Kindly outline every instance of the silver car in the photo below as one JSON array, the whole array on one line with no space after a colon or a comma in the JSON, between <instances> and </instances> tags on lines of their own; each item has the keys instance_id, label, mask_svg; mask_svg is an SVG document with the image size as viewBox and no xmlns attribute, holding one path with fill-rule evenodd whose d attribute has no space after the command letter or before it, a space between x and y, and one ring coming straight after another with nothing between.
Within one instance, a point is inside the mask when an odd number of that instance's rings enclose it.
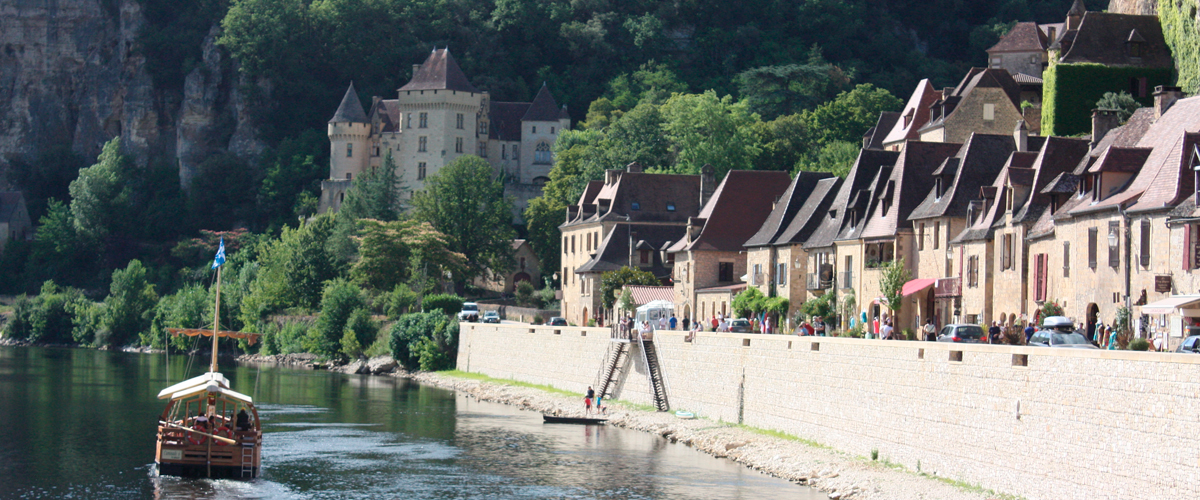
<instances>
[{"instance_id":1,"label":"silver car","mask_svg":"<svg viewBox=\"0 0 1200 500\"><path fill-rule=\"evenodd\" d=\"M1097 349L1097 347L1089 342L1084 335L1075 330L1074 324L1070 319L1060 316L1049 316L1043 322L1042 328L1035 332L1027 344L1031 346L1090 349Z\"/></svg>"}]
</instances>

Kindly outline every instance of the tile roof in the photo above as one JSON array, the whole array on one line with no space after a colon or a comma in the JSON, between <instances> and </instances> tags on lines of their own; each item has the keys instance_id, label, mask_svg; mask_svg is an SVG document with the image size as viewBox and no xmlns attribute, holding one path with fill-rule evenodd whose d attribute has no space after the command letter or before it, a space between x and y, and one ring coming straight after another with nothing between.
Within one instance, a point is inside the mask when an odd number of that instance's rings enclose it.
<instances>
[{"instance_id":1,"label":"tile roof","mask_svg":"<svg viewBox=\"0 0 1200 500\"><path fill-rule=\"evenodd\" d=\"M353 83L351 82L334 116L330 119L328 123L369 123L368 119L356 92Z\"/></svg>"},{"instance_id":2,"label":"tile roof","mask_svg":"<svg viewBox=\"0 0 1200 500\"><path fill-rule=\"evenodd\" d=\"M546 84L544 82L534 99L530 104L525 114L521 117L521 121L551 121L556 122L559 120L560 110Z\"/></svg>"},{"instance_id":3,"label":"tile roof","mask_svg":"<svg viewBox=\"0 0 1200 500\"><path fill-rule=\"evenodd\" d=\"M859 155L847 176L838 189L826 213L815 213L813 217L819 217L820 221L817 227L803 244L803 249L832 247L846 220L847 207L852 196L869 185L878 175L880 170L895 163L900 153L893 151L871 150L860 150Z\"/></svg>"},{"instance_id":4,"label":"tile roof","mask_svg":"<svg viewBox=\"0 0 1200 500\"><path fill-rule=\"evenodd\" d=\"M397 98L390 100L379 100L373 106L369 116L379 116L381 125L380 132L396 132L400 130L401 125L399 108Z\"/></svg>"},{"instance_id":5,"label":"tile roof","mask_svg":"<svg viewBox=\"0 0 1200 500\"><path fill-rule=\"evenodd\" d=\"M1068 48L1060 58L1060 63L1094 63L1112 66L1173 67L1174 63L1170 50L1164 39L1161 26L1157 16L1148 16L1099 12L1086 12ZM1139 52L1141 57L1131 57L1127 43L1134 30L1145 40Z\"/></svg>"},{"instance_id":6,"label":"tile roof","mask_svg":"<svg viewBox=\"0 0 1200 500\"><path fill-rule=\"evenodd\" d=\"M923 200L911 213L907 219L914 220L947 216L960 216L965 213L969 201L975 197L984 183L994 179L1004 167L1009 157L1017 148L1012 136L973 133L952 158L958 161L958 167L953 171L944 171L940 169L931 175L938 176L944 187L941 197L931 185L923 186L927 192ZM952 161L948 157L947 164Z\"/></svg>"},{"instance_id":7,"label":"tile roof","mask_svg":"<svg viewBox=\"0 0 1200 500\"><path fill-rule=\"evenodd\" d=\"M1018 73L1015 75L1013 75L1013 79L1019 84L1035 84L1040 85L1044 84L1044 80L1041 78L1026 74L1022 73Z\"/></svg>"},{"instance_id":8,"label":"tile roof","mask_svg":"<svg viewBox=\"0 0 1200 500\"><path fill-rule=\"evenodd\" d=\"M686 225L638 224L628 224L618 223L603 239L592 258L573 271L577 273L596 273L616 270L629 265L630 256L630 228L634 232L635 244L644 244L655 250L661 250L672 242L684 237ZM661 278L670 276L670 268L666 267L661 260L659 252L651 252L653 265L643 269Z\"/></svg>"},{"instance_id":9,"label":"tile roof","mask_svg":"<svg viewBox=\"0 0 1200 500\"><path fill-rule=\"evenodd\" d=\"M900 120L901 116L901 112L881 112L880 116L877 121L876 125L869 130L864 136L864 148L871 149L882 149L886 137Z\"/></svg>"},{"instance_id":10,"label":"tile roof","mask_svg":"<svg viewBox=\"0 0 1200 500\"><path fill-rule=\"evenodd\" d=\"M757 232L744 243L744 247L757 247L771 245L800 210L822 179L830 178L834 175L823 172L809 172L801 171L795 176Z\"/></svg>"},{"instance_id":11,"label":"tile roof","mask_svg":"<svg viewBox=\"0 0 1200 500\"><path fill-rule=\"evenodd\" d=\"M968 220L967 225L962 232L951 240L952 243L958 243L991 239L995 225L1000 219L1000 214L1007 210L1002 209L1006 205L1000 202L1007 198L1009 175L1016 169L1015 164L1024 164L1032 161L1024 159L1030 155L1026 153L1014 153L1001 171L995 178L991 185L981 188L981 191L988 190L991 195L991 201L986 211L977 215L975 220Z\"/></svg>"},{"instance_id":12,"label":"tile roof","mask_svg":"<svg viewBox=\"0 0 1200 500\"><path fill-rule=\"evenodd\" d=\"M1071 194L1077 191L1080 178L1069 172L1063 172L1050 181L1040 192L1046 194Z\"/></svg>"},{"instance_id":13,"label":"tile roof","mask_svg":"<svg viewBox=\"0 0 1200 500\"><path fill-rule=\"evenodd\" d=\"M410 81L398 91L431 90L447 90L477 93L481 92L471 84L448 49L434 49L430 55L417 70Z\"/></svg>"},{"instance_id":14,"label":"tile roof","mask_svg":"<svg viewBox=\"0 0 1200 500\"><path fill-rule=\"evenodd\" d=\"M1046 36L1035 22L1019 22L1014 25L1012 29L993 46L985 51L989 53L1028 52L1044 51L1047 46Z\"/></svg>"},{"instance_id":15,"label":"tile roof","mask_svg":"<svg viewBox=\"0 0 1200 500\"><path fill-rule=\"evenodd\" d=\"M1008 71L1001 69L979 68L971 68L967 74L949 96L944 96L940 102L936 101L930 107L939 108L941 112L930 110L930 121L919 128L920 131L927 131L941 126L952 117L957 108L957 104L977 88L997 88L1002 89L1012 104L1019 109L1021 88Z\"/></svg>"},{"instance_id":16,"label":"tile roof","mask_svg":"<svg viewBox=\"0 0 1200 500\"><path fill-rule=\"evenodd\" d=\"M701 231L683 250L706 251L737 251L742 249L745 242L753 236L772 212L772 204L789 186L791 180L786 172L773 171L730 170L699 215L705 222Z\"/></svg>"},{"instance_id":17,"label":"tile roof","mask_svg":"<svg viewBox=\"0 0 1200 500\"><path fill-rule=\"evenodd\" d=\"M566 221L561 227L606 220L615 221L625 221L627 216L632 222L671 222L685 224L688 218L695 216L700 212L700 175L653 174L640 172L615 171L615 177L610 184L603 181L590 181L581 198L581 203L568 209L576 208L580 212L574 219ZM668 210L667 203L674 204L674 210ZM638 208L633 210L635 203Z\"/></svg>"},{"instance_id":18,"label":"tile roof","mask_svg":"<svg viewBox=\"0 0 1200 500\"><path fill-rule=\"evenodd\" d=\"M18 191L0 191L0 222L12 222L14 215L20 206L25 203L22 192Z\"/></svg>"},{"instance_id":19,"label":"tile roof","mask_svg":"<svg viewBox=\"0 0 1200 500\"><path fill-rule=\"evenodd\" d=\"M1013 224L1020 223L1033 222L1035 217L1039 216L1041 208L1049 205L1051 199L1049 195L1040 191L1061 173L1070 171L1088 153L1089 144L1088 140L1052 136L1048 137L1032 167L1035 173L1028 199L1024 202L1019 210L1014 209Z\"/></svg>"},{"instance_id":20,"label":"tile roof","mask_svg":"<svg viewBox=\"0 0 1200 500\"><path fill-rule=\"evenodd\" d=\"M1138 173L1151 152L1150 148L1130 148L1110 147L1104 151L1088 169L1088 173L1114 172L1129 173Z\"/></svg>"},{"instance_id":21,"label":"tile roof","mask_svg":"<svg viewBox=\"0 0 1200 500\"><path fill-rule=\"evenodd\" d=\"M914 90L904 108L900 113L900 118L887 134L883 142L888 144L903 141L907 139L915 139L919 138L918 128L929 121L930 107L934 101L942 97L941 92L937 91L927 79L922 79ZM907 124L904 117L909 117Z\"/></svg>"},{"instance_id":22,"label":"tile roof","mask_svg":"<svg viewBox=\"0 0 1200 500\"><path fill-rule=\"evenodd\" d=\"M1131 210L1154 210L1177 201L1182 181L1190 182L1192 175L1183 175L1186 159L1182 159L1182 150L1188 141L1188 132L1200 132L1200 96L1178 100L1156 121L1149 128L1137 143L1137 147L1153 149L1141 170L1124 191L1096 204L1097 209L1133 204Z\"/></svg>"},{"instance_id":23,"label":"tile roof","mask_svg":"<svg viewBox=\"0 0 1200 500\"><path fill-rule=\"evenodd\" d=\"M646 304L656 300L664 300L670 302L674 301L674 286L656 286L634 285L625 285L624 288L630 291L634 304Z\"/></svg>"},{"instance_id":24,"label":"tile roof","mask_svg":"<svg viewBox=\"0 0 1200 500\"><path fill-rule=\"evenodd\" d=\"M817 228L825 217L844 179L836 177L821 179L812 190L801 208L791 219L780 235L772 242L776 245L785 245L805 242Z\"/></svg>"},{"instance_id":25,"label":"tile roof","mask_svg":"<svg viewBox=\"0 0 1200 500\"><path fill-rule=\"evenodd\" d=\"M515 102L504 102L492 101L489 107L489 138L502 141L520 141L522 136L521 127L521 117L525 115L531 103Z\"/></svg>"},{"instance_id":26,"label":"tile roof","mask_svg":"<svg viewBox=\"0 0 1200 500\"><path fill-rule=\"evenodd\" d=\"M953 155L961 148L963 144L909 141L901 152L888 178L879 180L876 184L871 202L876 208L867 208L864 228L859 235L846 235L858 238L890 237L895 235L898 229L913 227L908 217L924 198L932 172L947 158ZM891 202L885 211L884 201Z\"/></svg>"}]
</instances>

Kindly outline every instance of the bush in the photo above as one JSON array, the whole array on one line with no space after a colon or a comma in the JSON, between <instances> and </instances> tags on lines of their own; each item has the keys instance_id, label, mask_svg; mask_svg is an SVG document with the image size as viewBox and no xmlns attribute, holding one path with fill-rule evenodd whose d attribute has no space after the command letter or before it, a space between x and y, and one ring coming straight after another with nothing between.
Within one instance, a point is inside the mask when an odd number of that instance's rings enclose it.
<instances>
[{"instance_id":1,"label":"bush","mask_svg":"<svg viewBox=\"0 0 1200 500\"><path fill-rule=\"evenodd\" d=\"M422 308L424 312L431 312L435 310L440 310L447 315L454 315L461 311L464 300L459 296L452 294L433 294L425 297L422 303Z\"/></svg>"},{"instance_id":2,"label":"bush","mask_svg":"<svg viewBox=\"0 0 1200 500\"><path fill-rule=\"evenodd\" d=\"M280 327L274 335L275 339L273 343L273 347L277 354L289 354L305 352L304 343L312 326L309 322L289 322Z\"/></svg>"},{"instance_id":3,"label":"bush","mask_svg":"<svg viewBox=\"0 0 1200 500\"><path fill-rule=\"evenodd\" d=\"M361 356L365 348L370 346L374 343L378 328L367 309L357 309L351 315L346 326L341 343L342 347L342 354L350 358L355 358Z\"/></svg>"},{"instance_id":4,"label":"bush","mask_svg":"<svg viewBox=\"0 0 1200 500\"><path fill-rule=\"evenodd\" d=\"M33 305L31 300L25 295L20 295L15 302L13 311L4 330L4 336L8 338L19 340L26 340L32 335L32 323L31 318L33 311Z\"/></svg>"},{"instance_id":5,"label":"bush","mask_svg":"<svg viewBox=\"0 0 1200 500\"><path fill-rule=\"evenodd\" d=\"M533 326L534 325L542 325L546 322L545 321L543 317L539 315L535 315L532 321Z\"/></svg>"},{"instance_id":6,"label":"bush","mask_svg":"<svg viewBox=\"0 0 1200 500\"><path fill-rule=\"evenodd\" d=\"M138 338L143 331L149 329L153 311L158 301L153 285L148 282L146 269L139 260L134 259L125 269L118 269L113 272L109 296L105 299L104 315L101 323L102 329L95 339L99 345L107 345L122 346Z\"/></svg>"},{"instance_id":7,"label":"bush","mask_svg":"<svg viewBox=\"0 0 1200 500\"><path fill-rule=\"evenodd\" d=\"M524 307L541 308L541 294L535 294L535 290L533 284L526 281L524 281L517 284L515 292L515 298L518 305Z\"/></svg>"},{"instance_id":8,"label":"bush","mask_svg":"<svg viewBox=\"0 0 1200 500\"><path fill-rule=\"evenodd\" d=\"M409 313L413 307L419 303L420 299L417 293L408 286L404 284L398 284L391 292L387 294L386 301L385 312L389 319L394 319L399 317L400 315Z\"/></svg>"},{"instance_id":9,"label":"bush","mask_svg":"<svg viewBox=\"0 0 1200 500\"><path fill-rule=\"evenodd\" d=\"M1129 350L1136 351L1148 351L1150 347L1150 342L1145 339L1137 338L1129 342L1128 346Z\"/></svg>"},{"instance_id":10,"label":"bush","mask_svg":"<svg viewBox=\"0 0 1200 500\"><path fill-rule=\"evenodd\" d=\"M436 312L405 314L393 325L389 333L389 343L394 358L407 369L438 370L453 368L457 352L458 326L457 320Z\"/></svg>"},{"instance_id":11,"label":"bush","mask_svg":"<svg viewBox=\"0 0 1200 500\"><path fill-rule=\"evenodd\" d=\"M365 308L365 304L360 291L358 287L343 279L336 279L327 283L324 292L321 303L321 313L314 328L309 331L304 346L306 351L323 356L332 357L341 354L341 340L344 335L344 331L352 313L356 310Z\"/></svg>"},{"instance_id":12,"label":"bush","mask_svg":"<svg viewBox=\"0 0 1200 500\"><path fill-rule=\"evenodd\" d=\"M193 343L193 338L183 336L169 337L166 328L198 328L208 324L212 317L212 303L208 290L198 285L190 285L162 298L155 307L150 330L141 335L141 344L162 347L165 340L175 349L188 349Z\"/></svg>"}]
</instances>

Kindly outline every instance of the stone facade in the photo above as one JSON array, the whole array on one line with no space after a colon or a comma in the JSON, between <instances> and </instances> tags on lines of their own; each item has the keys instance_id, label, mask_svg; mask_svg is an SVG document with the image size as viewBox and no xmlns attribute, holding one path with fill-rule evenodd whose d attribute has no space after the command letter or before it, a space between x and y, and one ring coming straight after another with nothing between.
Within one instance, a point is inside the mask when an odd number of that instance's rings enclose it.
<instances>
[{"instance_id":1,"label":"stone facade","mask_svg":"<svg viewBox=\"0 0 1200 500\"><path fill-rule=\"evenodd\" d=\"M795 435L855 455L867 456L876 450L880 458L909 468L1027 498L1090 499L1171 499L1200 497L1200 456L1191 438L1200 422L1200 393L1193 379L1200 362L1195 355L809 337L703 333L686 343L684 332L657 331L654 340L673 409L686 409L713 421L736 422ZM462 327L458 369L583 393L594 381L609 344L607 329L562 328L470 324ZM639 355L634 355L618 380L617 399L644 404L650 401L648 380Z\"/></svg>"}]
</instances>

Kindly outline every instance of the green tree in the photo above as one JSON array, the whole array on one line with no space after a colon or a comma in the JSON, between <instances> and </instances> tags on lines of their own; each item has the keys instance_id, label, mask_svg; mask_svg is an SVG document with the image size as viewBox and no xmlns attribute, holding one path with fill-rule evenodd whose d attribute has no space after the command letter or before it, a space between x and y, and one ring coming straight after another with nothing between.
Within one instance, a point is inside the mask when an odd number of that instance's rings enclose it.
<instances>
[{"instance_id":1,"label":"green tree","mask_svg":"<svg viewBox=\"0 0 1200 500\"><path fill-rule=\"evenodd\" d=\"M367 170L352 181L352 188L347 192L346 197L339 210L339 214L350 219L373 219L383 221L395 221L403 210L400 194L404 186L389 148L384 157L381 167Z\"/></svg>"},{"instance_id":2,"label":"green tree","mask_svg":"<svg viewBox=\"0 0 1200 500\"><path fill-rule=\"evenodd\" d=\"M819 144L825 145L840 141L861 144L862 135L877 123L881 113L887 111L900 111L903 107L903 102L888 91L868 83L857 85L852 91L840 93L835 99L820 105L805 115L809 130L813 131Z\"/></svg>"},{"instance_id":3,"label":"green tree","mask_svg":"<svg viewBox=\"0 0 1200 500\"><path fill-rule=\"evenodd\" d=\"M265 153L259 165L264 174L258 197L259 212L264 223L277 227L295 221L297 217L306 217L315 214L317 197L320 191L320 181L328 175L329 140L324 131L308 130L295 137L284 139L277 147Z\"/></svg>"},{"instance_id":4,"label":"green tree","mask_svg":"<svg viewBox=\"0 0 1200 500\"><path fill-rule=\"evenodd\" d=\"M838 67L823 61L817 54L812 61L805 64L790 64L758 67L741 72L734 79L738 86L740 95L749 105L753 112L772 119L779 116L797 113L809 109L827 100L837 91L849 84L850 77Z\"/></svg>"},{"instance_id":5,"label":"green tree","mask_svg":"<svg viewBox=\"0 0 1200 500\"><path fill-rule=\"evenodd\" d=\"M389 346L395 359L407 369L437 370L453 368L455 360L454 356L457 352L459 326L457 321L451 317L437 312L407 314L399 318L392 326L389 332Z\"/></svg>"},{"instance_id":6,"label":"green tree","mask_svg":"<svg viewBox=\"0 0 1200 500\"><path fill-rule=\"evenodd\" d=\"M321 302L321 312L314 327L309 331L304 343L305 350L312 353L328 357L335 357L341 354L342 340L353 311L365 308L365 303L358 287L343 279L335 279L326 283Z\"/></svg>"},{"instance_id":7,"label":"green tree","mask_svg":"<svg viewBox=\"0 0 1200 500\"><path fill-rule=\"evenodd\" d=\"M485 160L472 155L459 157L425 180L425 188L413 196L414 219L431 223L434 228L448 237L449 249L466 257L465 267L453 278L460 289L472 278L483 275L485 271L504 272L511 267L511 241L515 234L511 227L512 215L512 202L503 195L503 186L492 177L493 169Z\"/></svg>"},{"instance_id":8,"label":"green tree","mask_svg":"<svg viewBox=\"0 0 1200 500\"><path fill-rule=\"evenodd\" d=\"M442 311L443 314L450 315L454 315L461 311L464 301L462 297L452 294L434 294L423 297L422 308L424 312Z\"/></svg>"},{"instance_id":9,"label":"green tree","mask_svg":"<svg viewBox=\"0 0 1200 500\"><path fill-rule=\"evenodd\" d=\"M675 173L698 174L704 165L709 164L714 166L718 180L730 169L751 169L761 149L753 125L759 119L744 102L735 102L731 96L719 97L712 90L701 94L676 94L661 106L661 112L664 119L662 127L665 136L672 144L676 157L676 162L672 169Z\"/></svg>"},{"instance_id":10,"label":"green tree","mask_svg":"<svg viewBox=\"0 0 1200 500\"><path fill-rule=\"evenodd\" d=\"M260 243L258 264L253 279L247 286L247 294L242 302L240 317L244 324L253 325L268 315L290 307L298 307L310 310L316 309L321 300L324 283L342 274L340 264L326 247L334 228L334 215L324 214L296 228L285 227L278 239Z\"/></svg>"},{"instance_id":11,"label":"green tree","mask_svg":"<svg viewBox=\"0 0 1200 500\"><path fill-rule=\"evenodd\" d=\"M827 323L832 321L836 313L836 298L833 290L828 290L823 294L816 298L804 302L800 307L801 314L811 318L820 318Z\"/></svg>"},{"instance_id":12,"label":"green tree","mask_svg":"<svg viewBox=\"0 0 1200 500\"><path fill-rule=\"evenodd\" d=\"M1126 122L1138 108L1143 106L1128 93L1123 90L1118 93L1106 92L1096 104L1096 109L1115 110L1121 123Z\"/></svg>"},{"instance_id":13,"label":"green tree","mask_svg":"<svg viewBox=\"0 0 1200 500\"><path fill-rule=\"evenodd\" d=\"M764 301L768 299L757 287L750 287L735 296L731 304L732 310L736 316L746 318L756 315L764 310Z\"/></svg>"},{"instance_id":14,"label":"green tree","mask_svg":"<svg viewBox=\"0 0 1200 500\"><path fill-rule=\"evenodd\" d=\"M414 257L431 266L439 275L445 272L458 275L466 265L465 256L450 249L448 238L427 222L410 220L385 222L371 219L363 219L358 221L361 232L359 248L359 258L352 266L350 274L355 282L374 290L390 290L409 279L411 271L408 264Z\"/></svg>"},{"instance_id":15,"label":"green tree","mask_svg":"<svg viewBox=\"0 0 1200 500\"><path fill-rule=\"evenodd\" d=\"M129 196L126 186L128 180L125 175L134 167L120 152L120 138L116 137L105 144L96 164L80 170L78 178L70 183L69 190L72 199L70 205L75 227L78 233L89 239L97 240L120 228L123 223L128 222L125 209Z\"/></svg>"},{"instance_id":16,"label":"green tree","mask_svg":"<svg viewBox=\"0 0 1200 500\"><path fill-rule=\"evenodd\" d=\"M389 319L394 319L406 313L412 312L413 307L420 304L420 296L407 285L403 284L397 284L389 294L387 298L386 313Z\"/></svg>"},{"instance_id":17,"label":"green tree","mask_svg":"<svg viewBox=\"0 0 1200 500\"><path fill-rule=\"evenodd\" d=\"M602 273L600 290L602 298L602 302L605 309L612 309L616 299L616 293L627 285L641 285L658 286L663 283L651 273L626 266L619 269Z\"/></svg>"},{"instance_id":18,"label":"green tree","mask_svg":"<svg viewBox=\"0 0 1200 500\"><path fill-rule=\"evenodd\" d=\"M904 258L902 257L889 262L882 267L882 273L880 279L880 286L881 294L886 301L886 305L891 312L892 318L903 308L903 295L902 291L904 284L912 279L911 273L906 266Z\"/></svg>"},{"instance_id":19,"label":"green tree","mask_svg":"<svg viewBox=\"0 0 1200 500\"><path fill-rule=\"evenodd\" d=\"M341 342L342 354L348 358L357 358L363 354L363 350L374 342L378 330L378 326L371 317L370 312L361 308L353 311L347 321Z\"/></svg>"},{"instance_id":20,"label":"green tree","mask_svg":"<svg viewBox=\"0 0 1200 500\"><path fill-rule=\"evenodd\" d=\"M807 158L815 143L814 134L810 131L808 122L799 114L781 116L768 122L755 122L756 133L761 139L761 152L755 164L755 168L762 170L775 170L790 171L796 168L801 161Z\"/></svg>"},{"instance_id":21,"label":"green tree","mask_svg":"<svg viewBox=\"0 0 1200 500\"><path fill-rule=\"evenodd\" d=\"M169 295L163 296L155 306L150 329L141 335L141 344L160 348L168 345L177 349L186 350L191 346L193 338L183 336L173 337L167 333L167 328L200 328L211 325L213 301L209 291L201 286L193 284L184 287Z\"/></svg>"},{"instance_id":22,"label":"green tree","mask_svg":"<svg viewBox=\"0 0 1200 500\"><path fill-rule=\"evenodd\" d=\"M135 259L131 261L125 269L118 269L113 272L108 296L104 299L104 314L101 320L104 335L96 339L99 345L114 346L123 346L137 339L140 334L149 329L154 309L158 299L154 286L147 281L147 271L140 261Z\"/></svg>"},{"instance_id":23,"label":"green tree","mask_svg":"<svg viewBox=\"0 0 1200 500\"><path fill-rule=\"evenodd\" d=\"M812 155L800 161L794 171L807 171L828 172L843 178L848 174L860 153L861 147L859 143L837 141L824 145Z\"/></svg>"}]
</instances>

